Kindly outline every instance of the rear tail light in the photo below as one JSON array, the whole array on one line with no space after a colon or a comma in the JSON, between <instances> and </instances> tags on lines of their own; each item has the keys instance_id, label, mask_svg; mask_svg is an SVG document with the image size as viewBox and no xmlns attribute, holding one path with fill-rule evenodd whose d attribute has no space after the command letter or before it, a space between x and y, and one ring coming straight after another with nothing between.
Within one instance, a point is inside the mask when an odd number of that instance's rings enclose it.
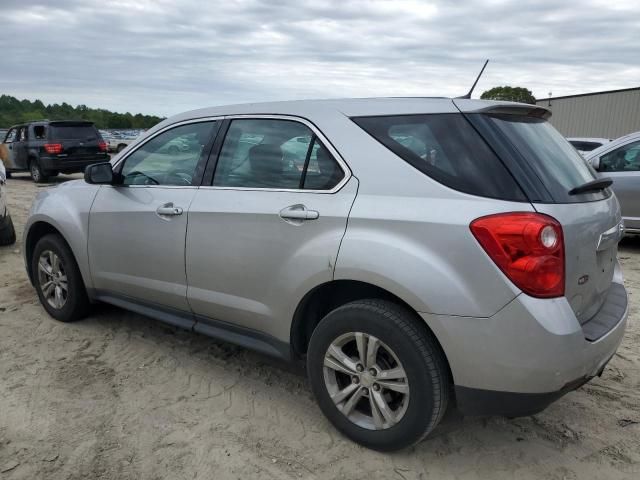
<instances>
[{"instance_id":1,"label":"rear tail light","mask_svg":"<svg viewBox=\"0 0 640 480\"><path fill-rule=\"evenodd\" d=\"M63 149L63 145L58 143L54 144L44 144L43 148L47 153L52 154L58 154L62 153Z\"/></svg>"},{"instance_id":2,"label":"rear tail light","mask_svg":"<svg viewBox=\"0 0 640 480\"><path fill-rule=\"evenodd\" d=\"M109 151L108 150L108 144L104 141L99 141L98 143L98 147L100 151L105 152Z\"/></svg>"},{"instance_id":3,"label":"rear tail light","mask_svg":"<svg viewBox=\"0 0 640 480\"><path fill-rule=\"evenodd\" d=\"M561 225L554 219L546 215L535 213L515 212L482 217L473 221L470 226L472 233L489 256L510 280L524 292L534 297L547 298L563 296L565 287L565 259L563 234Z\"/></svg>"}]
</instances>

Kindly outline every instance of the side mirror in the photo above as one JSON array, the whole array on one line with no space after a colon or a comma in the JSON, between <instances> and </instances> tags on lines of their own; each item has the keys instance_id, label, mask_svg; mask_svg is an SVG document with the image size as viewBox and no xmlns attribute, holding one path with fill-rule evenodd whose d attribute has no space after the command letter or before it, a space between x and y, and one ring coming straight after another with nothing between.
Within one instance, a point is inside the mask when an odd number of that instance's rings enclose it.
<instances>
[{"instance_id":1,"label":"side mirror","mask_svg":"<svg viewBox=\"0 0 640 480\"><path fill-rule=\"evenodd\" d=\"M105 162L91 165L85 168L84 177L86 183L93 184L107 184L109 185L114 183L114 174L112 168L111 162Z\"/></svg>"}]
</instances>

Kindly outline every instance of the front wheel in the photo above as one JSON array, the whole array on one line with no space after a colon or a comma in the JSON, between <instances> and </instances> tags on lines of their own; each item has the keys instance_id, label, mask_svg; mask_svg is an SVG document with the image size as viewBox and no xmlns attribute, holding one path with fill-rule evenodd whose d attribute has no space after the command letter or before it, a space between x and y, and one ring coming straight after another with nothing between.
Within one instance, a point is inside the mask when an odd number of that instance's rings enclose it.
<instances>
[{"instance_id":1,"label":"front wheel","mask_svg":"<svg viewBox=\"0 0 640 480\"><path fill-rule=\"evenodd\" d=\"M47 312L56 319L65 322L77 320L85 316L89 309L89 302L82 277L72 252L61 236L54 234L50 234L43 237L38 241L33 252L31 263L32 277L41 303Z\"/></svg>"},{"instance_id":2,"label":"front wheel","mask_svg":"<svg viewBox=\"0 0 640 480\"><path fill-rule=\"evenodd\" d=\"M445 360L435 339L415 315L402 306L384 300L361 300L344 305L329 313L318 325L311 338L307 359L307 369L313 391L321 409L338 430L353 440L369 448L382 451L393 451L415 444L431 432L443 416L447 407L450 382Z\"/></svg>"}]
</instances>

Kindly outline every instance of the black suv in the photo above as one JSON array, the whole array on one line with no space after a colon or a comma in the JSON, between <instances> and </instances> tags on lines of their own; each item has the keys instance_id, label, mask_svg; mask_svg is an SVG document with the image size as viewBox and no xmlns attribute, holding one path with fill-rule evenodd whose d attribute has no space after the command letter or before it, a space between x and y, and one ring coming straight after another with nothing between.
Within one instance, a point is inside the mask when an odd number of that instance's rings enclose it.
<instances>
[{"instance_id":1,"label":"black suv","mask_svg":"<svg viewBox=\"0 0 640 480\"><path fill-rule=\"evenodd\" d=\"M72 173L81 172L90 164L108 161L107 144L101 137L94 124L86 121L52 121L44 120L32 122L11 127L4 137L0 150L0 156L6 168L8 174L20 171L29 171L33 180L38 183L46 182L49 177L62 173Z\"/></svg>"}]
</instances>

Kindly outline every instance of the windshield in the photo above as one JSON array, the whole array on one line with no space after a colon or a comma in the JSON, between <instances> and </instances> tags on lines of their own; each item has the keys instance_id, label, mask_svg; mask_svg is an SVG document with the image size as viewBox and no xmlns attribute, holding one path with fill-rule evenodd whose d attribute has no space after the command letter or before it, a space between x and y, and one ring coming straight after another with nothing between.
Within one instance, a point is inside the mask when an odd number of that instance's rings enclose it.
<instances>
[{"instance_id":1,"label":"windshield","mask_svg":"<svg viewBox=\"0 0 640 480\"><path fill-rule=\"evenodd\" d=\"M544 185L555 200L559 202L573 202L578 200L569 195L569 191L596 179L596 175L593 169L570 144L550 123L543 119L512 115L492 115L488 118L499 129L518 152ZM599 192L601 198L607 192Z\"/></svg>"}]
</instances>

